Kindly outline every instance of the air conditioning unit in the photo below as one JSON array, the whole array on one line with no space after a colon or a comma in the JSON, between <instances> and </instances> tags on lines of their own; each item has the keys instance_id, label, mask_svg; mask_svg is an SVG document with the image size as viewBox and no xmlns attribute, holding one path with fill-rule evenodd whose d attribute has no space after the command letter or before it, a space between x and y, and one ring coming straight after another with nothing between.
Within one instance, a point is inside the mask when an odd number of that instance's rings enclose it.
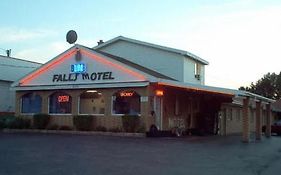
<instances>
[{"instance_id":1,"label":"air conditioning unit","mask_svg":"<svg viewBox=\"0 0 281 175\"><path fill-rule=\"evenodd\" d=\"M198 74L196 74L195 77L197 80L200 80L200 75Z\"/></svg>"}]
</instances>

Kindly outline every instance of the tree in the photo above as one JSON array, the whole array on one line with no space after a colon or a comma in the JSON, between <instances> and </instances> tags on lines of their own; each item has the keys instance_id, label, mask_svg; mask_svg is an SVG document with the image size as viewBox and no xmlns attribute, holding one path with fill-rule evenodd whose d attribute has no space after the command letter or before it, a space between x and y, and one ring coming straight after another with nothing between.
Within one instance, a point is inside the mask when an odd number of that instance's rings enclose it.
<instances>
[{"instance_id":1,"label":"tree","mask_svg":"<svg viewBox=\"0 0 281 175\"><path fill-rule=\"evenodd\" d=\"M249 87L240 87L239 90L243 90L247 91L273 99L280 99L281 97L281 72L278 74L272 73L268 73L266 74L254 84L253 81Z\"/></svg>"}]
</instances>

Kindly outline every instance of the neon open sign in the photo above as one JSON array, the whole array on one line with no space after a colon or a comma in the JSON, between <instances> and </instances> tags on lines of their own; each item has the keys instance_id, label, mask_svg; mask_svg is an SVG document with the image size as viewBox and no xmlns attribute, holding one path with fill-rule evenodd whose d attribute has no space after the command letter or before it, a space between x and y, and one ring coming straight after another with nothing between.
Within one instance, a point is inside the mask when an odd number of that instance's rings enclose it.
<instances>
[{"instance_id":1,"label":"neon open sign","mask_svg":"<svg viewBox=\"0 0 281 175\"><path fill-rule=\"evenodd\" d=\"M83 63L78 63L76 64L72 64L71 67L71 73L82 73L86 72L86 65Z\"/></svg>"},{"instance_id":2,"label":"neon open sign","mask_svg":"<svg viewBox=\"0 0 281 175\"><path fill-rule=\"evenodd\" d=\"M67 95L60 95L62 96L58 96L58 102L62 103L63 102L69 102L69 96Z\"/></svg>"}]
</instances>

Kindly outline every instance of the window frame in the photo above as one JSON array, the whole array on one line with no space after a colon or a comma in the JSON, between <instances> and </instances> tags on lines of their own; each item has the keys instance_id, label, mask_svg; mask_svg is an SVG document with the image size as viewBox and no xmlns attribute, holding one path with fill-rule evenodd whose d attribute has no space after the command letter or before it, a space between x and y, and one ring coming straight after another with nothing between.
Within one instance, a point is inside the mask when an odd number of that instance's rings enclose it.
<instances>
[{"instance_id":1,"label":"window frame","mask_svg":"<svg viewBox=\"0 0 281 175\"><path fill-rule=\"evenodd\" d=\"M113 94L111 97L111 115L114 116L123 116L127 114L121 114L113 113L114 109L113 111L114 105L114 98L116 98L116 95L114 94L120 93L122 91L132 91L136 93L137 93L138 97L139 96L140 104L140 109L139 114L135 114L138 116L141 116L141 95L139 95L140 94L133 90L121 90L117 91L114 93Z\"/></svg>"},{"instance_id":2,"label":"window frame","mask_svg":"<svg viewBox=\"0 0 281 175\"><path fill-rule=\"evenodd\" d=\"M236 111L236 121L239 121L237 122L241 121L241 114L240 110L241 112L240 108L237 108Z\"/></svg>"},{"instance_id":3,"label":"window frame","mask_svg":"<svg viewBox=\"0 0 281 175\"><path fill-rule=\"evenodd\" d=\"M69 116L73 115L72 112L73 112L72 105L72 101L73 103L72 98L73 97L69 94L63 91L58 91L51 93L48 97L48 114L50 115L65 116ZM70 113L50 113L50 97L54 94L56 93L63 93L69 95L71 98L71 109Z\"/></svg>"},{"instance_id":4,"label":"window frame","mask_svg":"<svg viewBox=\"0 0 281 175\"><path fill-rule=\"evenodd\" d=\"M20 107L19 111L20 109L20 114L23 115L33 115L38 113L42 113L42 107L43 103L42 105L42 99L41 95L37 94L33 92L29 92L31 93L27 93L21 96L20 101ZM23 106L23 98L22 100L23 96L24 96L28 94L33 94L33 93L37 96L38 95L41 99L41 107L40 112L35 113L27 112L29 113L24 113L22 112Z\"/></svg>"},{"instance_id":5,"label":"window frame","mask_svg":"<svg viewBox=\"0 0 281 175\"><path fill-rule=\"evenodd\" d=\"M78 114L81 115L87 116L88 115L103 116L105 116L106 110L104 112L104 114L97 114L93 113L89 114L84 113L80 113L80 109L81 95L87 91L85 91L79 95L78 102ZM106 103L104 103L104 108L105 110L106 108ZM102 92L99 93L102 93L102 97L104 98L104 96ZM97 92L99 92L98 89Z\"/></svg>"},{"instance_id":6,"label":"window frame","mask_svg":"<svg viewBox=\"0 0 281 175\"><path fill-rule=\"evenodd\" d=\"M201 78L201 64L200 64L197 62L195 62L194 67L194 77L198 80L202 79Z\"/></svg>"}]
</instances>

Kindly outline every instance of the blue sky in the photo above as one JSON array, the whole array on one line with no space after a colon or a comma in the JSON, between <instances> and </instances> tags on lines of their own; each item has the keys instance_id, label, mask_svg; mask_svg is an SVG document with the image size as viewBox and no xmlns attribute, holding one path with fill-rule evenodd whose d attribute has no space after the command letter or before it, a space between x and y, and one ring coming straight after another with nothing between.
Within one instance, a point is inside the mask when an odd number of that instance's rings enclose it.
<instances>
[{"instance_id":1,"label":"blue sky","mask_svg":"<svg viewBox=\"0 0 281 175\"><path fill-rule=\"evenodd\" d=\"M144 41L189 51L209 61L210 65L206 69L206 84L216 86L232 88L237 88L242 85L247 85L257 80L267 72L280 72L280 67L281 15L281 1L275 0L224 0L152 0L85 0L81 1L67 0L3 0L0 5L1 9L0 14L1 18L0 33L0 48L7 49L12 49L12 56L44 63L71 46L65 42L65 36L68 30L73 29L78 33L78 43L91 47L95 46L98 39L108 40L120 35ZM4 54L3 50L0 50L0 54Z\"/></svg>"}]
</instances>

